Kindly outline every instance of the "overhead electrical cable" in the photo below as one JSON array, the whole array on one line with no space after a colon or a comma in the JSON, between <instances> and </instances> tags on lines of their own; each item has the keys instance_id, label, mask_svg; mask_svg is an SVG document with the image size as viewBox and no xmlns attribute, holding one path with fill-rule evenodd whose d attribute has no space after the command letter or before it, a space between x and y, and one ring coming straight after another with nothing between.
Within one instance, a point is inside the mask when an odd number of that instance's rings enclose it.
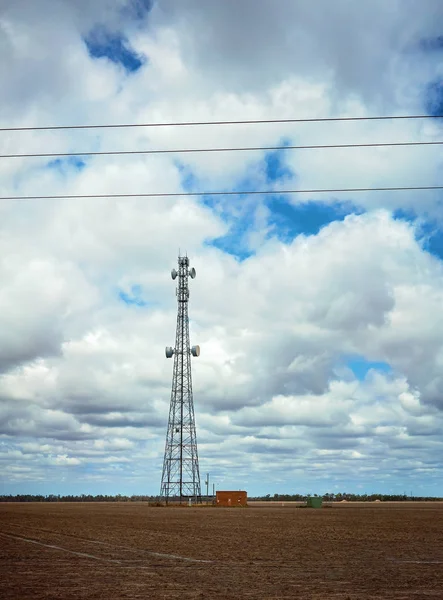
<instances>
[{"instance_id":1,"label":"overhead electrical cable","mask_svg":"<svg viewBox=\"0 0 443 600\"><path fill-rule=\"evenodd\" d=\"M372 143L340 144L292 145L265 146L253 147L235 147L205 148L163 149L137 150L100 151L80 152L68 152L26 153L4 154L0 155L0 159L25 158L51 158L74 157L103 156L130 155L180 154L189 153L206 153L229 152L262 151L305 150L318 149L338 149L361 148L392 147L429 146L443 145L443 141L418 141L414 142L390 142Z\"/></svg>"},{"instance_id":2,"label":"overhead electrical cable","mask_svg":"<svg viewBox=\"0 0 443 600\"><path fill-rule=\"evenodd\" d=\"M58 125L46 126L0 127L0 132L29 131L79 130L86 129L111 129L128 128L171 127L213 126L234 125L282 124L287 123L304 123L368 121L397 120L405 120L436 119L443 118L443 115L398 115L382 116L338 117L298 118L270 119L236 120L202 121L172 122L109 124Z\"/></svg>"},{"instance_id":3,"label":"overhead electrical cable","mask_svg":"<svg viewBox=\"0 0 443 600\"><path fill-rule=\"evenodd\" d=\"M0 200L27 200L58 199L63 200L68 199L133 198L187 197L220 196L264 195L277 195L281 196L298 194L347 193L408 191L420 191L443 190L443 185L436 185L434 186L405 186L385 187L351 188L310 189L268 190L215 191L195 192L159 192L143 193L93 194L51 195L19 196L1 196Z\"/></svg>"}]
</instances>

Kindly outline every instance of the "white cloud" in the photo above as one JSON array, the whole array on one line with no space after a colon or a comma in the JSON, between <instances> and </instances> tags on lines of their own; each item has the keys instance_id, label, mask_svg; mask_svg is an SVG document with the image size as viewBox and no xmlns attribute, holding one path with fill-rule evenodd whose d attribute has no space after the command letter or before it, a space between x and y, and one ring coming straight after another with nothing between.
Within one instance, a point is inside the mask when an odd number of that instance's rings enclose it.
<instances>
[{"instance_id":1,"label":"white cloud","mask_svg":"<svg viewBox=\"0 0 443 600\"><path fill-rule=\"evenodd\" d=\"M73 457L69 457L66 455L57 455L53 460L54 464L59 465L79 465L81 461L77 458Z\"/></svg>"},{"instance_id":2,"label":"white cloud","mask_svg":"<svg viewBox=\"0 0 443 600\"><path fill-rule=\"evenodd\" d=\"M355 197L368 212L329 225L318 234L281 243L269 224L272 215L259 198L221 200L214 210L191 198L3 202L1 206L0 377L1 460L9 481L43 481L59 486L59 468L70 481L99 481L118 491L158 491L170 391L171 366L162 351L175 337L175 290L169 276L179 248L188 253L199 274L191 286L191 337L202 346L202 355L194 364L194 387L202 469L210 469L221 482L249 482L250 489L265 492L264 486L330 486L364 482L372 489L389 476L401 486L410 476L431 486L441 475L439 461L443 381L441 374L443 325L439 316L443 292L442 265L416 242L416 227L392 218L392 209L412 207L440 218L437 196L379 194ZM43 7L25 1L1 3L0 40L2 54L0 103L3 125L99 122L104 123L343 115L423 111L423 84L439 74L437 56L416 52L419 40L435 35L441 3L428 1L421 5L377 2L371 9L348 2L288 3L276 10L273 2L239 4L161 1L144 20L133 21L130 11L121 16L122 2L58 2L49 23ZM203 189L231 189L234 184L268 187L262 153L181 155L189 172L182 173L175 156L96 157L86 160L83 169L72 164L48 167L46 160L0 160L3 195L68 194L183 191L185 174L196 177ZM367 124L155 129L0 134L3 153L21 152L271 145L286 137L296 143L342 143L355 140L437 139L440 125L383 122ZM295 152L285 158L295 174L284 186L333 187L434 183L440 164L438 149L422 150ZM109 61L90 59L82 37L97 24L120 30L149 61L131 76ZM206 242L228 233L231 221L239 223L250 213L245 243L256 255L241 263ZM358 382L345 361L354 354L391 365L392 375L370 373ZM120 290L129 293L136 284L145 307L129 306L119 299Z\"/></svg>"}]
</instances>

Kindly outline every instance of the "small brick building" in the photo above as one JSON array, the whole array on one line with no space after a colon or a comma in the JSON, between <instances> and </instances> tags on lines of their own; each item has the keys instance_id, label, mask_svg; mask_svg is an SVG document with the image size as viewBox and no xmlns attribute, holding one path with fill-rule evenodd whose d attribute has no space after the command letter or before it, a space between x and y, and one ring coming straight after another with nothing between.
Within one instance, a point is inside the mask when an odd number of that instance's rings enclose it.
<instances>
[{"instance_id":1,"label":"small brick building","mask_svg":"<svg viewBox=\"0 0 443 600\"><path fill-rule=\"evenodd\" d=\"M224 507L247 506L247 491L216 491L216 505Z\"/></svg>"}]
</instances>

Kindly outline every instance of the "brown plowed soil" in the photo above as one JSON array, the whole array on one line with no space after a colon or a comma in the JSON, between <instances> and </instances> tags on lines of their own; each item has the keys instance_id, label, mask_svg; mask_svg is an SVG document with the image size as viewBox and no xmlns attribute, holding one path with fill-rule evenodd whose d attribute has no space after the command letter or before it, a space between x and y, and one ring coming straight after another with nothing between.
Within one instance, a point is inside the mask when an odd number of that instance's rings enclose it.
<instances>
[{"instance_id":1,"label":"brown plowed soil","mask_svg":"<svg viewBox=\"0 0 443 600\"><path fill-rule=\"evenodd\" d=\"M443 599L443 503L358 504L336 505L317 510L302 509L293 504L256 505L245 509L150 507L145 504L128 503L84 504L80 503L10 504L0 504L0 596L1 600L72 599L160 599L164 600L233 599L394 600L430 598Z\"/></svg>"}]
</instances>

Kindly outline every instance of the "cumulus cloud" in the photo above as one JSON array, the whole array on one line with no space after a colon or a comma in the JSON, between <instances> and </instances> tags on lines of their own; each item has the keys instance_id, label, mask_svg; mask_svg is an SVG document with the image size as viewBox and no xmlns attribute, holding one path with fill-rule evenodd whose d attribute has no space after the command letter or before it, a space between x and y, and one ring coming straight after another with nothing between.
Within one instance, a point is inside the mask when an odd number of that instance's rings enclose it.
<instances>
[{"instance_id":1,"label":"cumulus cloud","mask_svg":"<svg viewBox=\"0 0 443 600\"><path fill-rule=\"evenodd\" d=\"M201 344L202 356L194 362L194 387L201 465L223 485L248 485L251 492L331 489L337 486L396 489L411 480L431 492L437 490L442 472L437 460L442 430L442 323L438 316L443 294L442 262L426 251L420 238L425 218L441 219L438 195L310 195L309 200L343 208L343 200L352 200L356 209L312 233L304 217L287 216L294 233L285 237L274 212L307 201L305 196L290 199L250 197L5 201L1 202L0 381L0 459L4 467L3 490L67 491L154 492L158 490L170 391L171 364L164 359L163 348L175 339L176 304L170 272L179 249L187 252L198 273L191 285L190 324L192 342ZM442 10L439 2L372 3L371 7L343 0L332 6L327 2L272 3L111 1L39 3L2 1L0 21L2 125L143 122L423 112L427 85L439 76L439 48L429 51L423 41L435 39ZM0 160L3 195L101 194L225 190L436 184L441 159L436 148L421 150L346 151L216 154ZM411 122L281 125L255 127L134 129L0 133L0 149L6 153L188 148L385 141L438 140L441 125ZM355 355L368 362L367 374L358 375L352 367ZM106 32L95 55L87 41L97 31ZM398 218L398 210L420 212L421 222ZM123 64L131 52L145 59L132 70ZM387 365L382 373L370 363Z\"/></svg>"},{"instance_id":2,"label":"cumulus cloud","mask_svg":"<svg viewBox=\"0 0 443 600\"><path fill-rule=\"evenodd\" d=\"M439 24L443 10L438 0L427 0L419 5L412 0L405 2L395 0L388 5L381 0L362 5L346 0L341 0L332 4L325 0L313 2L281 3L276 7L272 0L266 0L258 4L250 0L239 5L233 0L222 3L197 1L164 0L156 3L151 16L155 23L167 27L173 26L188 61L206 74L212 74L211 84L219 89L218 74L222 68L225 85L241 92L256 88L267 89L277 82L299 76L311 81L315 79L332 82L336 94L331 99L338 102L351 93L361 96L365 102L386 103L397 99L403 102L409 95L401 86L392 87L392 80L412 75L420 81L425 74L415 70L412 50L424 40L440 35ZM428 60L426 66L429 74L437 61Z\"/></svg>"}]
</instances>

